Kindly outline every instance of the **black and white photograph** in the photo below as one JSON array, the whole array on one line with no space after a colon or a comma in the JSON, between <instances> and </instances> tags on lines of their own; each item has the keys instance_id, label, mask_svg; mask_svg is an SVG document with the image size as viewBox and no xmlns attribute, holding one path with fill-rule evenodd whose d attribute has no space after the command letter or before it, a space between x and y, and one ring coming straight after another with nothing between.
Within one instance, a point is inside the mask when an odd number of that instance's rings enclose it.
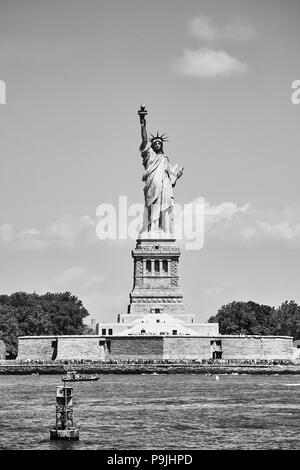
<instances>
[{"instance_id":1,"label":"black and white photograph","mask_svg":"<svg viewBox=\"0 0 300 470\"><path fill-rule=\"evenodd\" d=\"M224 453L284 451L285 456L300 449L300 0L13 0L0 0L0 450L10 454L68 456L97 451L98 465L104 468L192 468L206 451L212 456Z\"/></svg>"}]
</instances>

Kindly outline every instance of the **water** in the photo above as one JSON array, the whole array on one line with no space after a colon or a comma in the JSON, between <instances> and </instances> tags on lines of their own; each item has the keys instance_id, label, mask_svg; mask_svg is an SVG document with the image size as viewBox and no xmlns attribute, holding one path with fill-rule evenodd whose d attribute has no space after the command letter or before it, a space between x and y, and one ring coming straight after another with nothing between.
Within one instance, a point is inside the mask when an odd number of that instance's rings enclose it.
<instances>
[{"instance_id":1,"label":"water","mask_svg":"<svg viewBox=\"0 0 300 470\"><path fill-rule=\"evenodd\" d=\"M97 450L112 449L118 450L133 449L199 449L288 449L296 450L300 448L300 376L219 375L219 381L214 376L200 375L104 375L96 382L74 382L74 418L80 429L80 440L76 442L49 441L49 429L55 422L55 401L56 385L62 385L61 376L0 376L0 449L73 449Z\"/></svg>"}]
</instances>

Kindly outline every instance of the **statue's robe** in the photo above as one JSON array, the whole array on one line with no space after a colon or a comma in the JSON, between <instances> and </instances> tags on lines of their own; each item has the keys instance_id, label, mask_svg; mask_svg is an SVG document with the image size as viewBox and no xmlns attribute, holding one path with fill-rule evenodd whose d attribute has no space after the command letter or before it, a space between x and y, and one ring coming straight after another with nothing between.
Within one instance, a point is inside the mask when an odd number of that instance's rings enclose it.
<instances>
[{"instance_id":1,"label":"statue's robe","mask_svg":"<svg viewBox=\"0 0 300 470\"><path fill-rule=\"evenodd\" d=\"M145 145L141 144L140 148L143 165L145 169L142 179L145 183L144 189L145 203L144 221L143 230L149 231L160 228L167 233L173 231L173 208L174 204L173 193L173 186L175 185L177 178L178 165L171 167L169 163L169 158L163 153L156 153L152 148L150 142Z\"/></svg>"}]
</instances>

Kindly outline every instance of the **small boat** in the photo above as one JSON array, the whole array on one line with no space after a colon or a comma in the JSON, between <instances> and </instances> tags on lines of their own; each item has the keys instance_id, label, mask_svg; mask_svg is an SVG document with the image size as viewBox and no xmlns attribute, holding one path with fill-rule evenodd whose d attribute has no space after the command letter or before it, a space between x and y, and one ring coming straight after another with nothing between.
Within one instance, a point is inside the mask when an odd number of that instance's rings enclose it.
<instances>
[{"instance_id":1,"label":"small boat","mask_svg":"<svg viewBox=\"0 0 300 470\"><path fill-rule=\"evenodd\" d=\"M99 379L99 375L95 374L79 374L78 372L74 371L67 371L67 375L62 377L62 381L95 381Z\"/></svg>"}]
</instances>

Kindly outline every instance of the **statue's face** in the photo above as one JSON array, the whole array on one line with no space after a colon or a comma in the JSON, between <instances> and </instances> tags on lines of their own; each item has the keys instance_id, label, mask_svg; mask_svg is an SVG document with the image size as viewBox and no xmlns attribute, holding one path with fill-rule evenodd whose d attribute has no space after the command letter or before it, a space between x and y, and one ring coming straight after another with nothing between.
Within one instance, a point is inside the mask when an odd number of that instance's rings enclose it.
<instances>
[{"instance_id":1,"label":"statue's face","mask_svg":"<svg viewBox=\"0 0 300 470\"><path fill-rule=\"evenodd\" d=\"M154 140L151 145L154 151L157 153L162 149L162 142L159 140Z\"/></svg>"}]
</instances>

